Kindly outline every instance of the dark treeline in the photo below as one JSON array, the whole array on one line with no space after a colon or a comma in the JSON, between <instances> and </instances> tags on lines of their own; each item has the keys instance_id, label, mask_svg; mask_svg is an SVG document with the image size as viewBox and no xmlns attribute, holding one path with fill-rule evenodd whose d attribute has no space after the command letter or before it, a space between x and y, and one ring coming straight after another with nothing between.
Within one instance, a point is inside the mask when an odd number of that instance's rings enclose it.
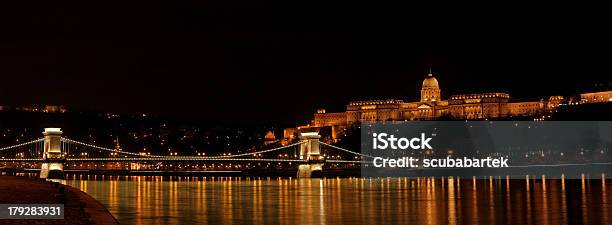
<instances>
[{"instance_id":1,"label":"dark treeline","mask_svg":"<svg viewBox=\"0 0 612 225\"><path fill-rule=\"evenodd\" d=\"M118 114L91 112L42 113L40 112L0 111L0 147L20 143L42 137L42 131L47 127L57 127L62 128L64 137L109 148L114 148L118 142L122 149L131 152L147 152L165 155L170 152L177 152L183 155L192 155L199 152L206 153L238 152L256 149L262 146L266 132L273 131L279 139L282 135L282 129L269 126L239 126L235 125L223 126L212 124L192 123L175 119L144 115Z\"/></svg>"}]
</instances>

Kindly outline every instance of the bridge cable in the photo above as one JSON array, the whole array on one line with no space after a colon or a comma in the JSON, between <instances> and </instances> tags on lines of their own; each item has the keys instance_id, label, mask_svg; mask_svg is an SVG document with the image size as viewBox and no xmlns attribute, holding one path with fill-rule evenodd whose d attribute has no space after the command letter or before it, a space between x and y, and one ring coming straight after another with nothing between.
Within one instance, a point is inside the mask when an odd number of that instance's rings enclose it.
<instances>
[{"instance_id":1,"label":"bridge cable","mask_svg":"<svg viewBox=\"0 0 612 225\"><path fill-rule=\"evenodd\" d=\"M244 156L252 155L257 154L269 152L279 150L286 148L292 147L304 143L302 142L296 142L296 143L285 146L283 146L271 149L254 152L244 153L235 155L219 156L214 156L214 158L230 158Z\"/></svg>"},{"instance_id":2,"label":"bridge cable","mask_svg":"<svg viewBox=\"0 0 612 225\"><path fill-rule=\"evenodd\" d=\"M30 144L41 142L45 139L43 138L39 138L41 139L37 139L32 141L26 142L20 144L12 145L14 146L9 146L1 148L0 147L0 151L8 150L11 149L24 146Z\"/></svg>"},{"instance_id":3,"label":"bridge cable","mask_svg":"<svg viewBox=\"0 0 612 225\"><path fill-rule=\"evenodd\" d=\"M62 141L69 143L73 143L78 144L89 147L113 152L139 156L145 157L166 158L204 158L208 159L225 158L231 158L251 155L264 153L274 151L280 150L298 145L304 142L297 142L293 144L285 146L254 152L245 153L233 155L219 156L170 156L148 155L144 156L140 154L136 153L121 151L114 149L107 148L93 145L78 141L62 137Z\"/></svg>"},{"instance_id":4,"label":"bridge cable","mask_svg":"<svg viewBox=\"0 0 612 225\"><path fill-rule=\"evenodd\" d=\"M330 147L343 151L351 153L357 155L372 158L376 158L373 156L367 155L360 153L356 152L346 149L332 145L319 141L319 142L321 145Z\"/></svg>"}]
</instances>

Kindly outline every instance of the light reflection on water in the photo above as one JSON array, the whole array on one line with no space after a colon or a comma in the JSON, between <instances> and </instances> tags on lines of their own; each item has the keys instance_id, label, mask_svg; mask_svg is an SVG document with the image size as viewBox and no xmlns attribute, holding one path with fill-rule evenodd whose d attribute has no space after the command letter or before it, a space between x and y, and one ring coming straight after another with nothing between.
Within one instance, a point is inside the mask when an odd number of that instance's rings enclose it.
<instances>
[{"instance_id":1,"label":"light reflection on water","mask_svg":"<svg viewBox=\"0 0 612 225\"><path fill-rule=\"evenodd\" d=\"M99 200L123 224L334 224L490 224L611 224L610 215L612 211L610 195L612 185L604 180L565 180L527 177L521 181L500 177L490 177L485 179L435 178L402 178L380 179L347 178L321 179L288 179L206 178L167 177L115 176L90 176L70 177L64 183L79 188Z\"/></svg>"}]
</instances>

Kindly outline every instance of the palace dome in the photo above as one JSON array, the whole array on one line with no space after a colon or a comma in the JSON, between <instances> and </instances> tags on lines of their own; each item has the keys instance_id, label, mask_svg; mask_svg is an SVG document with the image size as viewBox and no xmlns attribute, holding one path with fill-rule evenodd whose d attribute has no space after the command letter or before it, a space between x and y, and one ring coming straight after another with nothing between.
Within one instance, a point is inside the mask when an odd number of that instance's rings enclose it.
<instances>
[{"instance_id":1,"label":"palace dome","mask_svg":"<svg viewBox=\"0 0 612 225\"><path fill-rule=\"evenodd\" d=\"M427 77L423 80L422 87L422 89L430 88L433 89L439 89L438 81L437 80L433 75L432 73L429 73Z\"/></svg>"}]
</instances>

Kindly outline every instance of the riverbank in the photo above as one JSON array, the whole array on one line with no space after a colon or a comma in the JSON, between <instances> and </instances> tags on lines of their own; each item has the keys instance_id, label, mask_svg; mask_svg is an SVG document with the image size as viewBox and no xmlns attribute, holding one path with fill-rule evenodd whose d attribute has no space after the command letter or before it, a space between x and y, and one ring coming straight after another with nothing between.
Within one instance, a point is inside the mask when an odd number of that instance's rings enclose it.
<instances>
[{"instance_id":1,"label":"riverbank","mask_svg":"<svg viewBox=\"0 0 612 225\"><path fill-rule=\"evenodd\" d=\"M0 224L97 224L111 224L115 225L119 223L102 204L87 194L75 188L57 183L45 181L45 180L11 176L0 175L0 204L65 204L65 216L63 220L0 220Z\"/></svg>"}]
</instances>

